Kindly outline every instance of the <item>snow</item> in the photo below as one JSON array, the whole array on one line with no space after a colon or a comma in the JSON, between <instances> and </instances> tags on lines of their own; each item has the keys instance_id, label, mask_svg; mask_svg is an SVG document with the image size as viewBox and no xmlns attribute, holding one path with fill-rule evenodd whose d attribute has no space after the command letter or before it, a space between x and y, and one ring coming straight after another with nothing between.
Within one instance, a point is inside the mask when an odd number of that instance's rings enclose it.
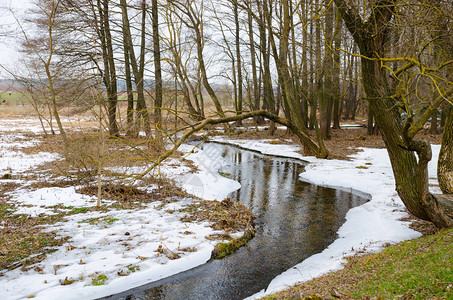
<instances>
[{"instance_id":1,"label":"snow","mask_svg":"<svg viewBox=\"0 0 453 300\"><path fill-rule=\"evenodd\" d=\"M349 211L346 216L346 221L338 231L338 238L322 252L314 255L274 278L268 288L246 299L256 299L285 289L298 283L304 282L332 271L340 269L346 261L345 257L353 255L359 252L376 252L382 250L385 246L421 236L421 234L409 228L408 223L400 220L407 215L402 202L395 190L395 183L389 158L386 149L379 149L361 148L357 154L351 156L351 161L318 159L314 157L305 157L298 153L300 149L293 145L282 145L270 144L271 140L229 140L216 136L215 141L236 145L270 155L281 155L311 162L305 168L305 172L300 174L300 179L307 182L321 186L335 188L355 193L370 198L370 201ZM440 148L440 145L433 145L433 158L429 165L430 183L437 185L436 172L436 164ZM438 187L430 187L432 192L439 192Z\"/></svg>"},{"instance_id":2,"label":"snow","mask_svg":"<svg viewBox=\"0 0 453 300\"><path fill-rule=\"evenodd\" d=\"M187 223L180 220L184 213L177 211L193 201L192 197L165 204L159 201L148 204L145 208L126 210L91 211L66 216L62 222L45 226L45 230L54 231L61 237L70 236L70 240L41 262L32 266L29 270L14 269L10 271L1 270L0 285L1 299L20 299L32 296L36 299L93 299L117 293L152 282L195 267L209 260L216 241L208 240L207 236L220 232L211 228L209 223ZM161 166L159 172L176 181L188 191L207 200L222 200L231 192L241 187L238 182L220 176L215 166L218 155L185 145L180 149L185 153L185 159L192 160L199 166L200 171L195 173L178 161L170 160ZM14 180L24 185L20 188L9 193L10 199L17 207L16 214L27 214L32 216L53 215L57 210L64 211L82 207L93 207L96 203L96 198L78 193L76 187L51 187L32 189L24 180ZM32 135L40 132L39 123L18 120L1 133L2 142L0 150L1 159L0 170L14 173L31 172L39 165L59 158L57 154L43 153L32 155L24 154L21 149L39 144L39 140L23 135L22 131ZM106 285L92 286L92 279L101 274L107 276ZM181 258L172 260L162 253L155 252L160 246L171 253L178 253ZM60 285L66 278L75 282L69 285ZM103 199L102 203L107 206L112 203L107 199ZM193 253L189 248L197 249Z\"/></svg>"},{"instance_id":3,"label":"snow","mask_svg":"<svg viewBox=\"0 0 453 300\"><path fill-rule=\"evenodd\" d=\"M1 299L20 299L32 296L37 299L90 299L106 296L161 279L197 266L209 260L215 242L205 238L216 232L206 223L185 223L180 220L182 213L177 210L192 202L191 197L170 203L154 202L141 209L93 211L66 216L64 221L51 225L46 225L45 230L56 231L59 236L71 236L70 240L28 271L19 269L9 271L3 270L0 279ZM322 252L307 259L275 278L266 290L249 298L253 299L266 295L342 267L346 256L362 251L373 252L378 251L386 245L417 237L421 234L410 229L407 223L399 220L406 215L403 206L394 189L394 183L390 163L385 149L365 149L352 156L350 161L326 160L302 156L297 146L276 144L269 140L229 140L223 137L215 137L216 141L233 144L265 154L289 157L309 162L300 178L314 184L350 191L371 198L369 202L348 212L345 224L338 230L338 239ZM192 160L199 170L195 173L186 165L175 159L168 160L156 171L174 180L189 193L207 200L222 200L231 192L239 188L241 184L218 174L225 163L220 153L206 145L203 151L190 145L182 145L179 149L187 160ZM19 132L40 133L39 122L23 121L17 122L0 121L0 174L8 172L15 174L33 171L38 165L61 158L53 153L24 154L20 149L38 144L39 140ZM77 193L76 187L52 187L32 189L23 182L24 186L10 193L10 201L17 205L17 212L33 216L54 214L56 209L63 210L94 206L96 198ZM436 184L436 164L439 146L433 146L433 161L429 164L430 183ZM180 254L181 258L172 260L155 250L160 246ZM107 278L105 285L92 286L92 278L104 273ZM78 280L69 285L60 285L65 278ZM177 250L193 246L198 251L192 252ZM103 198L103 204L109 206L111 202ZM42 267L42 271L37 271L36 266Z\"/></svg>"},{"instance_id":4,"label":"snow","mask_svg":"<svg viewBox=\"0 0 453 300\"><path fill-rule=\"evenodd\" d=\"M227 139L222 136L217 136L215 137L210 137L211 141L238 146L241 148L258 152L262 154L268 155L279 156L298 159L308 162L314 161L316 159L313 157L307 157L297 152L301 150L297 145L281 144L277 143L280 141L271 139L251 140L233 140ZM272 144L270 142L278 142Z\"/></svg>"},{"instance_id":5,"label":"snow","mask_svg":"<svg viewBox=\"0 0 453 300\"><path fill-rule=\"evenodd\" d=\"M188 154L184 157L193 161L199 170L196 174L187 174L178 180L177 180L186 191L198 197L208 200L223 200L233 191L237 190L241 187L240 183L234 180L226 178L218 173L220 168L226 163L220 153L207 145L201 150L190 145L181 145L179 150Z\"/></svg>"},{"instance_id":6,"label":"snow","mask_svg":"<svg viewBox=\"0 0 453 300\"><path fill-rule=\"evenodd\" d=\"M179 214L172 214L156 208L161 202L154 202L144 209L136 210L112 210L106 213L94 212L72 215L64 222L58 223L54 226L49 226L48 230L56 230L61 235L71 236L70 242L60 248L39 264L43 269L42 273L32 270L24 272L19 269L7 272L0 282L2 293L2 299L19 299L33 295L38 299L90 299L106 296L164 278L204 263L209 259L213 248L213 242L206 240L204 236L216 233L206 223L181 223ZM170 260L165 255L155 252L159 245L181 255L180 259ZM92 279L102 273L109 279L106 285L98 286L91 285ZM165 208L177 209L193 200L186 199ZM65 287L59 283L67 278L79 280ZM177 250L193 246L199 250L195 252L184 252ZM139 268L134 273L130 272L128 267ZM117 272L131 273L127 276L119 276ZM113 220L112 224L103 220ZM94 219L100 222L87 222Z\"/></svg>"},{"instance_id":7,"label":"snow","mask_svg":"<svg viewBox=\"0 0 453 300\"><path fill-rule=\"evenodd\" d=\"M35 139L29 138L22 134L10 135L2 134L0 137L0 174L8 173L12 175L23 172L30 169L35 168L42 164L58 159L59 155L53 153L43 152L35 154L28 154L21 152L16 152L13 150L19 150L28 147L32 147L39 143L39 141Z\"/></svg>"}]
</instances>

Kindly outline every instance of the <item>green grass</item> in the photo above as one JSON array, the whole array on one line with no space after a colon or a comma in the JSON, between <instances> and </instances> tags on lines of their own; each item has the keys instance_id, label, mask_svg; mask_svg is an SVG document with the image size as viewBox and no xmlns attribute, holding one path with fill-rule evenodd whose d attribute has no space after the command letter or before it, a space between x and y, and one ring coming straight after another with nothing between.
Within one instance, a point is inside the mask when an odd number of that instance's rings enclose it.
<instances>
[{"instance_id":1,"label":"green grass","mask_svg":"<svg viewBox=\"0 0 453 300\"><path fill-rule=\"evenodd\" d=\"M91 284L95 286L97 286L104 285L107 279L109 279L103 274L101 274L97 276L92 278L92 282Z\"/></svg>"},{"instance_id":2,"label":"green grass","mask_svg":"<svg viewBox=\"0 0 453 300\"><path fill-rule=\"evenodd\" d=\"M412 299L423 299L435 297L446 297L453 300L453 231L451 230L419 240L408 241L394 247L391 247L376 255L364 258L362 263L358 264L355 268L355 272L366 273L368 275L366 279L352 294L355 298L359 298L363 295L375 296L379 298L390 298L399 295L403 295Z\"/></svg>"},{"instance_id":3,"label":"green grass","mask_svg":"<svg viewBox=\"0 0 453 300\"><path fill-rule=\"evenodd\" d=\"M0 92L0 105L21 105L28 102L24 97L22 94L15 92Z\"/></svg>"},{"instance_id":4,"label":"green grass","mask_svg":"<svg viewBox=\"0 0 453 300\"><path fill-rule=\"evenodd\" d=\"M85 213L89 211L89 208L85 207L77 207L79 208L74 208L68 213L70 214L74 214Z\"/></svg>"},{"instance_id":5,"label":"green grass","mask_svg":"<svg viewBox=\"0 0 453 300\"><path fill-rule=\"evenodd\" d=\"M140 271L140 267L138 266L129 266L128 269L130 271L133 273L137 271Z\"/></svg>"},{"instance_id":6,"label":"green grass","mask_svg":"<svg viewBox=\"0 0 453 300\"><path fill-rule=\"evenodd\" d=\"M98 217L96 218L92 218L79 221L77 222L80 223L88 223L91 225L93 225L103 223L110 225L119 220L118 218L108 217Z\"/></svg>"},{"instance_id":7,"label":"green grass","mask_svg":"<svg viewBox=\"0 0 453 300\"><path fill-rule=\"evenodd\" d=\"M453 229L436 234L405 242L389 247L377 254L351 257L343 270L331 273L301 284L290 289L270 296L265 299L288 299L292 297L311 296L318 295L325 298L332 298L332 291L336 290L335 294L348 299L453 299Z\"/></svg>"}]
</instances>

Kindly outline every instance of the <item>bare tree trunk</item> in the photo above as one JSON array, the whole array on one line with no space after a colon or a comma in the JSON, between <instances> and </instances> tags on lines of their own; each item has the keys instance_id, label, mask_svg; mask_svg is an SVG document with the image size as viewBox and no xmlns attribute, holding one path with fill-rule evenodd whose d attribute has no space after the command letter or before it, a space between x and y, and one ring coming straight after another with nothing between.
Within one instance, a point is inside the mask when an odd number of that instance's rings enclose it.
<instances>
[{"instance_id":1,"label":"bare tree trunk","mask_svg":"<svg viewBox=\"0 0 453 300\"><path fill-rule=\"evenodd\" d=\"M253 83L253 110L260 110L260 87L258 81L257 71L256 58L255 44L254 39L254 31L252 14L248 12L248 27L250 50L251 68ZM264 119L259 116L253 118L257 124L264 124ZM249 5L251 5L251 0L249 0Z\"/></svg>"},{"instance_id":2,"label":"bare tree trunk","mask_svg":"<svg viewBox=\"0 0 453 300\"><path fill-rule=\"evenodd\" d=\"M263 77L264 99L265 105L267 110L272 113L275 113L275 103L270 67L270 55L268 49L268 44L266 30L266 20L268 12L267 7L267 0L265 0L261 5L259 1L257 3L260 16L260 20L257 20L259 24L260 42L260 47L262 59ZM271 128L270 132L273 133L275 127L271 122Z\"/></svg>"},{"instance_id":3,"label":"bare tree trunk","mask_svg":"<svg viewBox=\"0 0 453 300\"><path fill-rule=\"evenodd\" d=\"M236 114L238 115L242 114L243 106L243 86L242 67L242 63L240 45L240 31L239 16L238 5L236 1L233 1L233 8L235 27L235 42L236 46L237 78L236 84L237 86L237 105ZM242 125L242 121L238 121L238 125Z\"/></svg>"},{"instance_id":4,"label":"bare tree trunk","mask_svg":"<svg viewBox=\"0 0 453 300\"><path fill-rule=\"evenodd\" d=\"M58 126L65 148L66 153L68 149L68 143L65 131L64 129L58 112L56 94L53 81L53 77L51 69L51 65L54 52L54 41L53 36L55 16L59 3L59 1L51 0L51 10L47 20L48 24L47 30L48 36L49 54L47 60L42 59L44 65L47 78L48 87L50 92L50 99L52 107L52 111Z\"/></svg>"},{"instance_id":5,"label":"bare tree trunk","mask_svg":"<svg viewBox=\"0 0 453 300\"><path fill-rule=\"evenodd\" d=\"M152 30L153 48L155 79L155 97L154 104L155 108L154 113L154 117L157 134L160 135L160 130L159 129L162 125L162 113L161 109L163 104L162 83L161 53L160 48L159 26L158 11L158 0L152 0ZM145 29L144 20L142 20L143 27L142 28L143 32ZM146 5L145 0L143 0L143 11ZM144 60L144 52L142 56ZM146 42L142 41L143 45Z\"/></svg>"},{"instance_id":6,"label":"bare tree trunk","mask_svg":"<svg viewBox=\"0 0 453 300\"><path fill-rule=\"evenodd\" d=\"M98 4L101 26L101 42L103 50L103 55L105 72L104 77L105 77L104 84L106 85L108 98L107 101L108 112L109 128L109 134L112 136L119 136L119 130L116 119L116 113L118 100L117 89L117 81L116 72L113 49L111 32L110 31L109 2L111 0L103 0L101 5L101 1L98 0Z\"/></svg>"},{"instance_id":7,"label":"bare tree trunk","mask_svg":"<svg viewBox=\"0 0 453 300\"><path fill-rule=\"evenodd\" d=\"M441 189L444 194L453 194L453 109L450 109L445 125L442 138L441 149L439 154L438 165L438 177L439 185Z\"/></svg>"},{"instance_id":8,"label":"bare tree trunk","mask_svg":"<svg viewBox=\"0 0 453 300\"><path fill-rule=\"evenodd\" d=\"M396 0L384 0L376 2L371 6L369 19L364 23L355 6L351 6L343 0L335 0L347 27L357 43L362 55L362 74L364 86L369 101L370 107L375 117L387 148L394 174L398 194L409 211L419 218L433 222L436 226L442 228L453 227L453 217L452 213L453 202L447 203L440 201L428 191L428 163L432 158L431 147L427 142L414 140L414 135L423 127L418 119L414 124L411 116L408 117L403 127L400 122L400 117L395 99L386 79L379 58L385 57L385 43L388 38L388 27L395 12ZM424 113L420 120L426 119L429 115L429 111ZM432 102L440 103L443 99L439 98Z\"/></svg>"},{"instance_id":9,"label":"bare tree trunk","mask_svg":"<svg viewBox=\"0 0 453 300\"><path fill-rule=\"evenodd\" d=\"M198 15L191 3L187 2L186 6L178 3L174 3L181 13L185 14L189 20L189 22L180 16L181 21L187 25L195 34L195 40L197 51L197 56L201 78L204 87L211 98L216 108L217 114L222 117L225 115L220 102L217 96L209 82L203 53L205 42L203 31L203 24L202 15Z\"/></svg>"},{"instance_id":10,"label":"bare tree trunk","mask_svg":"<svg viewBox=\"0 0 453 300\"><path fill-rule=\"evenodd\" d=\"M125 79L126 83L127 101L127 135L134 135L134 100L132 80L131 74L130 57L128 49L125 42L126 39L125 32L123 29L123 46L125 65Z\"/></svg>"},{"instance_id":11,"label":"bare tree trunk","mask_svg":"<svg viewBox=\"0 0 453 300\"><path fill-rule=\"evenodd\" d=\"M341 46L342 25L341 23L342 19L339 13L336 9L335 12L335 20L334 43L334 47L333 52L334 56L333 77L333 126L332 128L336 129L340 129L340 124L341 112L340 108L341 104L341 98L340 75L340 69L341 61L340 54L339 50Z\"/></svg>"},{"instance_id":12,"label":"bare tree trunk","mask_svg":"<svg viewBox=\"0 0 453 300\"><path fill-rule=\"evenodd\" d=\"M144 96L144 55L141 56L140 67L138 64L136 58L131 36L129 20L127 8L126 0L120 0L120 3L122 12L123 34L126 39L124 40L125 46L128 50L129 55L137 91L137 106L136 131L138 132L140 129L140 118L143 120L145 132L148 137L151 136L151 131L149 117ZM144 52L145 43L143 44L145 32L142 30L141 35L142 45L140 46L141 52L145 53ZM145 11L142 11L142 29L144 28L143 19L144 14L145 16Z\"/></svg>"},{"instance_id":13,"label":"bare tree trunk","mask_svg":"<svg viewBox=\"0 0 453 300\"><path fill-rule=\"evenodd\" d=\"M303 24L303 33L302 56L302 85L301 92L303 93L302 97L302 101L301 105L303 105L303 117L305 121L305 125L308 129L309 125L308 105L309 99L309 94L310 90L308 76L308 58L307 54L308 50L308 32L307 28L308 24L308 0L302 0L303 18L302 20Z\"/></svg>"}]
</instances>

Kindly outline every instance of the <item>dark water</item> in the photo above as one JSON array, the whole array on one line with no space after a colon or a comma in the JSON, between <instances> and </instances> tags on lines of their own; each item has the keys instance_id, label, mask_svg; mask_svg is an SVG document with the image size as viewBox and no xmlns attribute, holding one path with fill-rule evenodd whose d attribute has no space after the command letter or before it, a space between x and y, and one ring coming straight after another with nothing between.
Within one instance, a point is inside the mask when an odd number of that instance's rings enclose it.
<instances>
[{"instance_id":1,"label":"dark water","mask_svg":"<svg viewBox=\"0 0 453 300\"><path fill-rule=\"evenodd\" d=\"M256 236L247 245L232 255L221 260L213 260L201 266L156 282L105 298L113 299L242 299L266 288L273 278L312 255L322 251L336 239L336 232L344 222L347 211L351 208L364 203L368 200L352 194L333 189L324 188L305 183L298 179L298 174L303 171L303 163L294 160L262 156L253 152L241 150L233 147L215 144L207 144L210 155L207 161L218 161L222 163L221 172L241 183L241 189L231 194L231 198L241 202L252 210L257 215L256 224Z\"/></svg>"}]
</instances>

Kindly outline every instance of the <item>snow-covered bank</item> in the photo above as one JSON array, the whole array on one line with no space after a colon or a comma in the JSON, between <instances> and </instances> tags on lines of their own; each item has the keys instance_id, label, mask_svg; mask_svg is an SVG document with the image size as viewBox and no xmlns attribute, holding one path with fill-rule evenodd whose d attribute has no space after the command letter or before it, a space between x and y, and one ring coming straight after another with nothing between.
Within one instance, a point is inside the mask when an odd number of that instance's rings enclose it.
<instances>
[{"instance_id":1,"label":"snow-covered bank","mask_svg":"<svg viewBox=\"0 0 453 300\"><path fill-rule=\"evenodd\" d=\"M205 263L209 258L215 242L205 237L216 232L206 223L185 223L180 221L182 214L177 210L194 200L187 198L171 203L153 202L140 209L119 210L112 208L102 211L87 211L66 216L63 222L47 225L46 230L56 230L60 236L71 236L70 240L41 262L28 269L0 270L0 295L0 299L18 299L32 296L39 299L91 299L116 293L154 281ZM340 268L345 256L360 251L377 251L386 244L417 237L418 233L409 229L406 223L398 220L405 215L402 204L394 191L394 183L386 151L382 149L365 149L352 157L352 161L324 160L299 155L297 146L276 144L269 140L252 141L230 140L220 137L219 141L234 144L266 154L290 157L310 162L300 179L313 183L369 195L373 200L348 212L346 222L338 232L339 238L324 251L311 257L274 279L267 290L252 297L256 297L282 289L297 282L304 281L332 270ZM156 171L173 179L188 192L205 199L220 200L241 186L236 181L220 176L219 171L224 163L221 153L208 145L202 150L184 144L179 150L185 153L184 158L193 161L199 171L194 172L190 165L179 159L169 159ZM77 193L74 187L59 187L32 189L29 184L21 179L23 186L9 193L9 203L15 203L18 208L16 212L35 216L39 214L52 215L58 210L78 210L95 205L95 198ZM7 161L18 161L22 152L14 150L35 144L31 137L12 131L1 135L3 144L1 155L9 155ZM28 160L26 166L15 169L10 166L5 168L14 172L31 172L36 163L58 159L58 156L39 154L35 159L48 158L41 161ZM435 175L435 156L430 167L430 174ZM112 203L104 198L103 203L108 206ZM433 152L437 155L440 147L434 147ZM176 253L180 259L170 259ZM72 280L76 281L67 285L61 285ZM437 182L433 176L430 183Z\"/></svg>"},{"instance_id":2,"label":"snow-covered bank","mask_svg":"<svg viewBox=\"0 0 453 300\"><path fill-rule=\"evenodd\" d=\"M183 144L177 149L185 154L184 158L193 161L198 170L196 173L187 172L180 172L180 166L171 168L166 166L163 170L163 173L170 178L172 178L185 190L191 194L206 200L223 200L232 192L240 188L241 186L239 182L222 176L218 173L219 170L225 163L221 153L207 145L201 150L191 145ZM170 162L167 165L168 166L175 165Z\"/></svg>"},{"instance_id":3,"label":"snow-covered bank","mask_svg":"<svg viewBox=\"0 0 453 300\"><path fill-rule=\"evenodd\" d=\"M407 215L402 202L395 191L395 184L390 163L386 149L376 149L362 148L360 152L352 156L350 161L338 160L324 160L313 157L305 157L295 151L300 150L297 146L270 144L270 140L228 140L218 136L214 140L236 145L266 154L284 156L300 159L311 162L305 167L306 171L299 176L301 180L314 184L359 193L371 196L371 200L364 205L351 209L346 216L346 221L338 231L338 238L326 249L322 252L312 256L278 276L271 282L267 289L250 297L251 300L280 291L297 283L303 282L331 271L342 268L342 264L346 262L345 257L362 251L369 252L377 252L387 245L419 237L421 234L409 228L408 223L399 220ZM436 164L440 146L433 145L433 158L429 165L430 183L436 186ZM433 192L438 192L437 187L433 187Z\"/></svg>"},{"instance_id":4,"label":"snow-covered bank","mask_svg":"<svg viewBox=\"0 0 453 300\"><path fill-rule=\"evenodd\" d=\"M56 231L58 236L70 236L69 240L40 262L25 268L17 268L13 270L0 270L0 300L32 298L37 299L93 299L117 293L155 281L192 268L205 263L209 260L214 246L218 242L205 238L210 235L221 232L211 228L209 222L191 223L180 221L185 213L177 211L186 205L192 203L193 199L189 198L166 204L160 201L151 203L140 209L119 210L112 208L102 211L87 211L82 209L95 206L96 198L77 193L74 187L31 188L29 183L21 179L13 182L23 185L14 191L8 193L8 203L12 203L16 206L15 214L24 214L34 217L52 215L60 211L82 210L80 212L66 216L63 221L44 227L48 231ZM239 183L218 175L215 162L217 158L216 154L195 149L192 154L193 147L186 145L179 149L186 153L186 159L193 160L200 171L195 173L190 168L181 166L179 162L169 161L162 165L160 171L181 184L187 191L205 199L214 199L221 200L229 193L239 188ZM24 172L32 172L37 165L60 158L57 154L41 153L32 156L22 153L19 149L35 145L39 140L27 138L19 131L39 133L39 123L25 122L18 121L1 133L2 143L0 150L1 161L0 171L13 173L13 177ZM108 207L112 202L104 198L102 203ZM4 180L0 183L6 183L12 180Z\"/></svg>"}]
</instances>

